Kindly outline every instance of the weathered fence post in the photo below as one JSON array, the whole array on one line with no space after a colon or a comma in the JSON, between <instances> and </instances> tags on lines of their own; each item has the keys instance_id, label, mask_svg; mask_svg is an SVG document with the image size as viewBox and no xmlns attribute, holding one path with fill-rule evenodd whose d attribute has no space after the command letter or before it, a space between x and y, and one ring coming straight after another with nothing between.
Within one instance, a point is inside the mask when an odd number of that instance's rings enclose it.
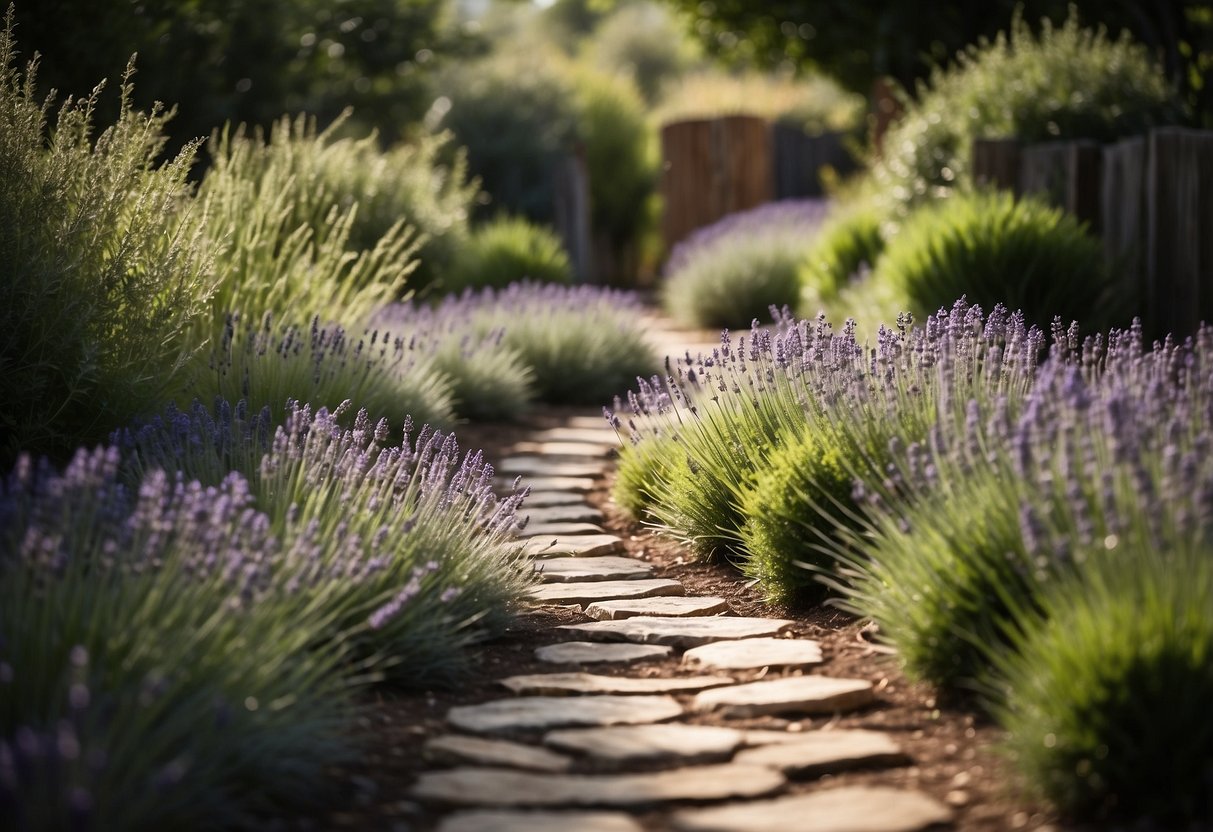
<instances>
[{"instance_id":1,"label":"weathered fence post","mask_svg":"<svg viewBox=\"0 0 1213 832\"><path fill-rule=\"evenodd\" d=\"M772 191L771 146L767 124L762 119L748 116L731 116L712 120L694 120L670 123L662 128L661 139L663 166L661 192L664 200L663 235L667 247L671 247L691 232L730 213L757 206L770 200Z\"/></svg>"},{"instance_id":2,"label":"weathered fence post","mask_svg":"<svg viewBox=\"0 0 1213 832\"><path fill-rule=\"evenodd\" d=\"M1149 134L1148 163L1145 186L1147 221L1146 279L1148 319L1157 333L1191 334L1202 320L1213 321L1213 152L1213 133L1182 128L1157 128Z\"/></svg>"},{"instance_id":3,"label":"weathered fence post","mask_svg":"<svg viewBox=\"0 0 1213 832\"><path fill-rule=\"evenodd\" d=\"M1101 226L1106 261L1113 271L1124 276L1124 287L1134 308L1144 316L1148 312L1142 305L1149 302L1143 281L1146 233L1145 180L1147 165L1147 139L1142 137L1124 140L1104 148L1102 165Z\"/></svg>"},{"instance_id":4,"label":"weathered fence post","mask_svg":"<svg viewBox=\"0 0 1213 832\"><path fill-rule=\"evenodd\" d=\"M1021 146L1017 139L978 139L974 141L972 153L972 177L976 185L1018 192L1020 178L1021 156Z\"/></svg>"},{"instance_id":5,"label":"weathered fence post","mask_svg":"<svg viewBox=\"0 0 1213 832\"><path fill-rule=\"evenodd\" d=\"M592 272L593 255L590 227L589 173L582 153L570 153L555 159L553 175L553 194L554 226L566 249L577 282L590 282L596 277Z\"/></svg>"},{"instance_id":6,"label":"weathered fence post","mask_svg":"<svg viewBox=\"0 0 1213 832\"><path fill-rule=\"evenodd\" d=\"M828 132L812 136L792 125L776 123L771 126L773 199L783 199L822 196L824 191L820 177L821 169L831 167L842 177L857 169L856 162L844 144L844 133Z\"/></svg>"}]
</instances>

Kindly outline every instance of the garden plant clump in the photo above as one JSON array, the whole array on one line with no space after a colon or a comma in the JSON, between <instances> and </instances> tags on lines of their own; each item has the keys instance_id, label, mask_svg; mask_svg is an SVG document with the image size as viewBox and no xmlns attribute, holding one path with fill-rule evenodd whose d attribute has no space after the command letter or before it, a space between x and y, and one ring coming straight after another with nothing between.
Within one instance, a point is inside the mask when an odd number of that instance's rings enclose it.
<instances>
[{"instance_id":1,"label":"garden plant clump","mask_svg":"<svg viewBox=\"0 0 1213 832\"><path fill-rule=\"evenodd\" d=\"M671 316L683 324L705 328L746 328L757 318L768 320L770 307L798 306L801 292L800 268L827 208L822 200L783 201L732 215L696 232L674 248L667 263L662 288L662 303Z\"/></svg>"},{"instance_id":2,"label":"garden plant clump","mask_svg":"<svg viewBox=\"0 0 1213 832\"><path fill-rule=\"evenodd\" d=\"M438 286L446 294L487 287L503 288L512 283L527 280L538 282L566 284L572 281L572 268L559 238L550 230L519 217L500 216L477 227L458 249L449 268L439 279Z\"/></svg>"}]
</instances>

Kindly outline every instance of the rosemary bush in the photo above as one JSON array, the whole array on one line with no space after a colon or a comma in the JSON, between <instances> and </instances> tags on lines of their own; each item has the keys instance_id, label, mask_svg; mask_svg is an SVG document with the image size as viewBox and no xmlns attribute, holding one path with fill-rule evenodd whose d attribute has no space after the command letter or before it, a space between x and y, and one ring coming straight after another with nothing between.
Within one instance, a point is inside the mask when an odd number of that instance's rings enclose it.
<instances>
[{"instance_id":1,"label":"rosemary bush","mask_svg":"<svg viewBox=\"0 0 1213 832\"><path fill-rule=\"evenodd\" d=\"M50 123L51 102L34 99L36 61L19 70L11 9L0 37L0 430L0 469L9 467L19 448L66 457L77 444L95 441L136 414L152 409L173 393L196 346L191 330L204 311L211 280L211 261L200 228L203 213L190 205L187 175L197 147L194 143L163 164L156 163L164 144L165 112L138 113L130 106L132 66L121 82L120 110L113 126L94 136L95 105L101 86L85 97L66 100Z\"/></svg>"}]
</instances>

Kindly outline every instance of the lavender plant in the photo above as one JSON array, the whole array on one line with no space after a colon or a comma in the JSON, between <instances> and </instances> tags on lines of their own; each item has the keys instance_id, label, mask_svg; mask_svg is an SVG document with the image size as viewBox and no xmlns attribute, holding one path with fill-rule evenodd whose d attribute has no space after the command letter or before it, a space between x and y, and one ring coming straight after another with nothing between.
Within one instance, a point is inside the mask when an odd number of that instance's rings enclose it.
<instances>
[{"instance_id":1,"label":"lavender plant","mask_svg":"<svg viewBox=\"0 0 1213 832\"><path fill-rule=\"evenodd\" d=\"M800 267L826 211L822 200L806 200L775 203L728 217L694 234L675 248L666 267L661 293L663 306L678 322L697 327L746 327L756 318L766 319L769 307L797 306L800 296Z\"/></svg>"},{"instance_id":2,"label":"lavender plant","mask_svg":"<svg viewBox=\"0 0 1213 832\"><path fill-rule=\"evenodd\" d=\"M197 404L188 411L171 410L163 417L117 437L129 451L136 471L180 466L187 476L211 482L233 469L246 477L254 504L268 518L268 529L291 553L277 569L284 591L275 600L283 615L308 617L322 611L328 622L321 637L347 645L359 660L373 663L373 669L404 685L433 685L451 681L467 668L464 648L470 640L503 627L528 582L519 546L511 538L516 510L525 495L521 490L500 501L491 489L493 471L479 452L461 455L455 438L424 427L414 437L406 420L404 442L390 445L387 419L373 423L365 410L357 412L350 427L341 426L348 402L332 411L291 402L284 424L272 429L267 414L221 404L212 412Z\"/></svg>"},{"instance_id":3,"label":"lavender plant","mask_svg":"<svg viewBox=\"0 0 1213 832\"><path fill-rule=\"evenodd\" d=\"M425 423L449 426L454 418L451 383L414 339L394 335L385 329L365 331L355 342L340 325L321 326L316 318L308 329L289 323L276 323L269 314L260 320L228 315L221 338L211 351L209 372L201 373L179 403L184 404L192 399L242 401L253 411L268 406L276 420L284 419L288 400L293 399L332 409L346 401L399 424L407 415Z\"/></svg>"},{"instance_id":4,"label":"lavender plant","mask_svg":"<svg viewBox=\"0 0 1213 832\"><path fill-rule=\"evenodd\" d=\"M200 232L201 212L190 208L188 174L198 145L190 145L161 165L166 113L139 114L131 106L133 63L122 77L119 114L113 126L94 137L93 116L101 86L79 98L66 100L50 122L51 100L36 95L37 59L20 70L11 5L0 38L0 289L0 470L8 468L21 448L67 457L78 443L95 441L142 410L154 407L183 380L183 368L196 347L190 329L204 312L212 277L211 260Z\"/></svg>"},{"instance_id":5,"label":"lavender plant","mask_svg":"<svg viewBox=\"0 0 1213 832\"><path fill-rule=\"evenodd\" d=\"M63 474L23 456L0 488L0 681L0 816L8 828L58 828L68 825L123 829L228 827L253 823L255 817L309 805L323 794L327 767L349 758L354 743L352 690L341 672L342 647L318 640L325 612L286 617L270 598L285 549L270 532L269 518L253 508L245 479L235 474L210 487L158 471L133 489L119 478L120 455L113 447L79 452Z\"/></svg>"},{"instance_id":6,"label":"lavender plant","mask_svg":"<svg viewBox=\"0 0 1213 832\"><path fill-rule=\"evenodd\" d=\"M401 304L384 311L379 321L402 331L437 331L447 339L462 331L485 348L500 348L514 353L533 375L533 388L538 399L548 403L601 404L639 377L651 374L658 362L641 329L639 301L633 294L591 286L570 287L523 282L498 290L488 289L445 298L432 311L415 304Z\"/></svg>"}]
</instances>

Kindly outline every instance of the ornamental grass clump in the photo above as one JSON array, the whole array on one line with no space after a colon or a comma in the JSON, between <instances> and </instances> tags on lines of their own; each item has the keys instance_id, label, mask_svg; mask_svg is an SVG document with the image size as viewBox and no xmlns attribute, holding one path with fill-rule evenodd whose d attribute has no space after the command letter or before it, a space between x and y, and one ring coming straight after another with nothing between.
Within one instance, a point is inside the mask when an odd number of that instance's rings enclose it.
<instances>
[{"instance_id":1,"label":"ornamental grass clump","mask_svg":"<svg viewBox=\"0 0 1213 832\"><path fill-rule=\"evenodd\" d=\"M318 607L285 617L274 598L284 549L271 532L269 517L254 508L246 480L234 473L211 487L158 471L134 485L122 480L120 453L111 447L79 452L63 473L24 455L0 487L0 665L4 695L0 700L0 815L7 828L155 829L168 824L183 829L247 826L315 803L326 794L330 766L351 760L356 740L353 689L342 670L343 645L318 639L328 615Z\"/></svg>"},{"instance_id":2,"label":"ornamental grass clump","mask_svg":"<svg viewBox=\"0 0 1213 832\"><path fill-rule=\"evenodd\" d=\"M0 38L0 306L0 470L7 469L21 449L67 457L78 444L92 442L173 394L197 345L190 330L204 314L212 278L211 258L201 232L202 212L191 203L187 176L198 146L196 142L161 164L168 115L159 109L145 115L131 109L133 64L122 78L119 111L113 126L94 136L94 117L101 86L85 97L66 100L51 120L52 101L35 98L37 60L20 71L11 7Z\"/></svg>"},{"instance_id":3,"label":"ornamental grass clump","mask_svg":"<svg viewBox=\"0 0 1213 832\"><path fill-rule=\"evenodd\" d=\"M455 437L423 427L415 434L406 420L403 442L391 442L387 420L374 421L362 410L345 426L348 404L331 411L291 402L284 424L270 431L265 415L222 403L213 411L196 404L187 411L170 409L163 417L119 436L136 473L174 464L205 484L234 470L246 478L253 505L267 516L268 530L286 549L276 569L283 592L273 600L286 618L322 609L325 621L321 639L343 644L360 666L407 687L450 683L467 669L466 645L473 639L500 629L509 619L529 580L513 530L524 491L499 499L492 490L493 470L478 452L461 454Z\"/></svg>"},{"instance_id":4,"label":"ornamental grass clump","mask_svg":"<svg viewBox=\"0 0 1213 832\"><path fill-rule=\"evenodd\" d=\"M914 212L887 246L873 274L873 281L887 283L917 311L931 311L965 294L970 301L990 307L998 303L1022 311L1029 321L1045 327L1054 317L1080 321L1097 329L1121 322L1122 292L1105 266L1102 245L1073 216L1034 197L1017 198L1006 192L970 192L951 196Z\"/></svg>"},{"instance_id":5,"label":"ornamental grass clump","mask_svg":"<svg viewBox=\"0 0 1213 832\"><path fill-rule=\"evenodd\" d=\"M820 199L774 203L726 218L692 235L674 249L667 264L661 291L662 305L674 319L685 325L706 328L747 328L754 319L769 320L769 308L798 305L800 297L800 268L826 210Z\"/></svg>"},{"instance_id":6,"label":"ornamental grass clump","mask_svg":"<svg viewBox=\"0 0 1213 832\"><path fill-rule=\"evenodd\" d=\"M817 314L823 304L828 305L837 298L839 291L858 280L875 266L885 248L879 213L866 204L860 204L845 209L825 221L820 232L811 243L799 268L801 291L799 307L805 316Z\"/></svg>"},{"instance_id":7,"label":"ornamental grass clump","mask_svg":"<svg viewBox=\"0 0 1213 832\"><path fill-rule=\"evenodd\" d=\"M268 406L277 424L284 420L289 399L332 409L346 401L399 425L408 415L422 423L448 427L455 420L450 380L436 367L431 356L418 349L415 341L382 329L364 331L356 340L338 325L323 326L314 318L310 327L276 322L268 313L262 320L229 315L220 338L211 350L209 368L200 371L186 394L177 400L183 406L193 399L243 401L251 411Z\"/></svg>"}]
</instances>

